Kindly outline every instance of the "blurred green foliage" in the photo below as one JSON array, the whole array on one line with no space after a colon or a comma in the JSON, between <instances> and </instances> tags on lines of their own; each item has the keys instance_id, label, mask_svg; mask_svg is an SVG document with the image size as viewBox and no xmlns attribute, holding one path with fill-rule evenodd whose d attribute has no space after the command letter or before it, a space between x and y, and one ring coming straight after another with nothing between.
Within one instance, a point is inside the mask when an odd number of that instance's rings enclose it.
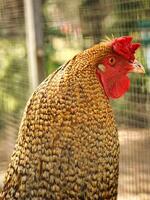
<instances>
[{"instance_id":1,"label":"blurred green foliage","mask_svg":"<svg viewBox=\"0 0 150 200\"><path fill-rule=\"evenodd\" d=\"M25 46L25 42L20 39L16 40L2 39L1 37L0 42L0 129L4 127L7 123L4 116L8 115L6 114L13 115L17 118L20 114L20 112L24 106L26 101L26 97L28 96L28 84L27 63Z\"/></svg>"},{"instance_id":2,"label":"blurred green foliage","mask_svg":"<svg viewBox=\"0 0 150 200\"><path fill-rule=\"evenodd\" d=\"M51 5L51 1L44 1L43 6L43 21L44 27L43 25L44 31L44 61L46 62L44 62L46 70L46 73L49 74L53 72L60 64L61 66L61 62L60 62L54 58L54 53L55 55L56 50L53 45L52 42L53 37L61 37L63 38L64 36L57 27L53 27L51 23L48 24L47 22L52 22L51 19L51 15L50 17L49 10L50 8L53 3Z\"/></svg>"},{"instance_id":3,"label":"blurred green foliage","mask_svg":"<svg viewBox=\"0 0 150 200\"><path fill-rule=\"evenodd\" d=\"M44 45L44 53L45 51L44 58L46 70L46 73L49 74L53 72L56 68L61 65L61 62L58 61L54 59L54 55L56 50L55 49L50 43L48 43Z\"/></svg>"}]
</instances>

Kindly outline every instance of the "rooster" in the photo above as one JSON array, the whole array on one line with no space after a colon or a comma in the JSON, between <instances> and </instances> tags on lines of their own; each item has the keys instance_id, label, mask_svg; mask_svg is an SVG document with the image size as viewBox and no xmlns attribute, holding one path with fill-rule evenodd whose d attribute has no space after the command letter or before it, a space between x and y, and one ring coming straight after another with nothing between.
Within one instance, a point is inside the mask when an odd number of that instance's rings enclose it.
<instances>
[{"instance_id":1,"label":"rooster","mask_svg":"<svg viewBox=\"0 0 150 200\"><path fill-rule=\"evenodd\" d=\"M141 45L138 43L132 43L132 37L128 36L121 37L102 42L80 53L59 68L42 83L36 90L31 97L26 107L20 128L17 143L6 176L4 186L2 192L2 199L5 200L117 200L117 194L119 167L119 145L117 129L109 99L115 99L123 96L130 86L130 81L127 74L133 72L140 73L144 73L144 68L135 58L135 51Z\"/></svg>"}]
</instances>

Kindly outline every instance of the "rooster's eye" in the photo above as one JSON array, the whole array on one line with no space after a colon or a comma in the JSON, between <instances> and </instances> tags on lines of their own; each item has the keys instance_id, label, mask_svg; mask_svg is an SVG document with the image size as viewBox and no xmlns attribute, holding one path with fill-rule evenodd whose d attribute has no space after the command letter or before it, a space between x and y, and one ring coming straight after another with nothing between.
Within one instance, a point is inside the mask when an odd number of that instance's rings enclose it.
<instances>
[{"instance_id":1,"label":"rooster's eye","mask_svg":"<svg viewBox=\"0 0 150 200\"><path fill-rule=\"evenodd\" d=\"M117 60L113 57L109 58L109 63L110 65L114 65L116 61Z\"/></svg>"}]
</instances>

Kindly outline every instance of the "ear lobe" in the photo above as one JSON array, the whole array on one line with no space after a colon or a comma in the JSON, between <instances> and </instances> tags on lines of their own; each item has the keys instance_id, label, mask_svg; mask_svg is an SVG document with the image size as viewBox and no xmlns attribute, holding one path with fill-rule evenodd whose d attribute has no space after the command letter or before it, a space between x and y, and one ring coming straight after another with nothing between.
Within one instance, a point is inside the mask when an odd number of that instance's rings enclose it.
<instances>
[{"instance_id":1,"label":"ear lobe","mask_svg":"<svg viewBox=\"0 0 150 200\"><path fill-rule=\"evenodd\" d=\"M105 72L105 66L101 64L99 64L98 67L99 70L103 72Z\"/></svg>"}]
</instances>

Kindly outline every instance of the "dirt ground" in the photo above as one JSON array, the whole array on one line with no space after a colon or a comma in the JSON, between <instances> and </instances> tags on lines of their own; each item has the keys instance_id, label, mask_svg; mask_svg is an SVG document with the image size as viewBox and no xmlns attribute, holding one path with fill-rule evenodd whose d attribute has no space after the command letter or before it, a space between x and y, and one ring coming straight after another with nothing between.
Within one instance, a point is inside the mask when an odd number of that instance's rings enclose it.
<instances>
[{"instance_id":1,"label":"dirt ground","mask_svg":"<svg viewBox=\"0 0 150 200\"><path fill-rule=\"evenodd\" d=\"M119 131L119 136L121 148L120 157L120 164L119 183L119 193L118 200L150 200L150 130L136 129L134 130L123 130Z\"/></svg>"},{"instance_id":2,"label":"dirt ground","mask_svg":"<svg viewBox=\"0 0 150 200\"><path fill-rule=\"evenodd\" d=\"M120 160L119 186L119 191L118 200L150 200L150 130L138 129L131 130L127 129L129 130L120 130L119 133L119 138L121 147ZM4 176L14 145L15 141L10 134L5 139L1 139L0 142L0 188L2 187Z\"/></svg>"}]
</instances>

